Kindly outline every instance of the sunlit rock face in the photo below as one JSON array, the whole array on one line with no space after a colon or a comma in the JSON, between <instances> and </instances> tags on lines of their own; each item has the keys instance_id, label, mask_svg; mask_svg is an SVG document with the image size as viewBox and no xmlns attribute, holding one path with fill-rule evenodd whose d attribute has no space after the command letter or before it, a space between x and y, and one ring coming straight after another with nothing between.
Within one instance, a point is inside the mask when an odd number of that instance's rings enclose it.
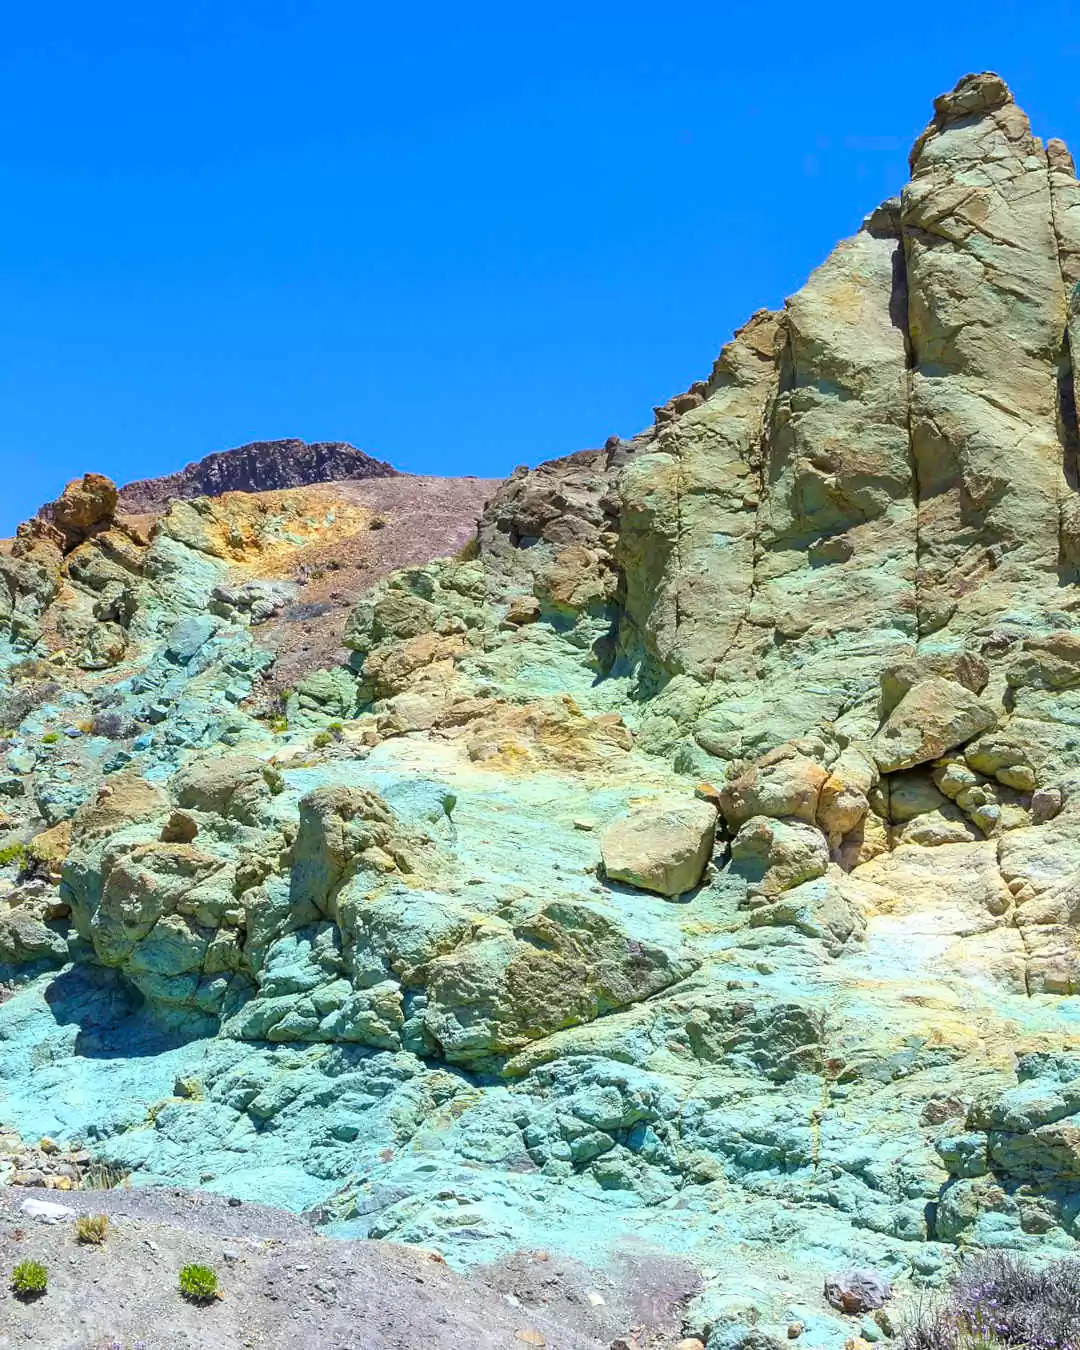
<instances>
[{"instance_id":1,"label":"sunlit rock face","mask_svg":"<svg viewBox=\"0 0 1080 1350\"><path fill-rule=\"evenodd\" d=\"M517 1248L559 1247L602 1263L632 1238L691 1255L706 1283L687 1325L726 1347L803 1322L808 1345L841 1343L857 1330L822 1296L826 1275L869 1267L903 1299L945 1278L961 1246L1070 1251L1080 1239L1080 1022L1080 512L1074 372L1080 272L1080 191L1065 147L1036 140L1001 79L984 73L942 96L911 154L911 180L832 253L779 313L758 312L722 351L710 375L658 409L648 430L479 488L386 479L378 508L354 483L178 501L152 525L127 517L104 482L88 475L0 554L4 737L0 958L19 991L0 1005L0 1064L7 1121L27 1137L90 1141L103 1160L143 1181L183 1181L317 1211L328 1229L417 1241L465 1265Z\"/></svg>"}]
</instances>

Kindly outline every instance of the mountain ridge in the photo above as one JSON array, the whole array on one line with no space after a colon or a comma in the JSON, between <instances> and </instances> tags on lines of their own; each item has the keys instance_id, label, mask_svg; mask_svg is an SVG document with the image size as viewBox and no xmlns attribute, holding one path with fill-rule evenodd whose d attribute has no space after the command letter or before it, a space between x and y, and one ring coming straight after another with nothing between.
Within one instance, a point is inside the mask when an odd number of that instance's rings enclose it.
<instances>
[{"instance_id":1,"label":"mountain ridge","mask_svg":"<svg viewBox=\"0 0 1080 1350\"><path fill-rule=\"evenodd\" d=\"M201 496L216 496L226 491L256 492L306 486L323 482L399 476L399 471L344 441L306 442L292 437L278 440L250 442L226 451L214 452L176 472L156 478L132 481L120 489L119 509L126 514L149 514L163 511L171 501Z\"/></svg>"}]
</instances>

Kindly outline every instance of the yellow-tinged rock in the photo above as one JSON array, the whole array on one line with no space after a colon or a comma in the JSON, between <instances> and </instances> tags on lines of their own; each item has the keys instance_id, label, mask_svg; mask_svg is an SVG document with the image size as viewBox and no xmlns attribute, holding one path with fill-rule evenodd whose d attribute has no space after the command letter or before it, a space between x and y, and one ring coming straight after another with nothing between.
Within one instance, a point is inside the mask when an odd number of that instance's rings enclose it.
<instances>
[{"instance_id":1,"label":"yellow-tinged rock","mask_svg":"<svg viewBox=\"0 0 1080 1350\"><path fill-rule=\"evenodd\" d=\"M605 828L600 841L605 871L608 878L669 897L680 895L698 885L712 852L717 810L708 802L692 799L687 801L670 800L638 807Z\"/></svg>"},{"instance_id":2,"label":"yellow-tinged rock","mask_svg":"<svg viewBox=\"0 0 1080 1350\"><path fill-rule=\"evenodd\" d=\"M953 748L966 742L995 725L997 718L995 710L958 682L938 676L931 676L910 687L869 744L879 770L888 773L937 759Z\"/></svg>"}]
</instances>

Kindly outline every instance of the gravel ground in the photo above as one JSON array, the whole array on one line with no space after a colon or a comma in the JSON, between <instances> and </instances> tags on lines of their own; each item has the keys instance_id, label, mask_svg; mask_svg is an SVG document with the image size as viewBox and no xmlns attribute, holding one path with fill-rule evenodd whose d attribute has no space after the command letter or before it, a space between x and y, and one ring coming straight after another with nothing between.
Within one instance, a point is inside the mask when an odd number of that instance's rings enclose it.
<instances>
[{"instance_id":1,"label":"gravel ground","mask_svg":"<svg viewBox=\"0 0 1080 1350\"><path fill-rule=\"evenodd\" d=\"M222 1197L170 1188L61 1193L0 1188L0 1350L31 1345L38 1350L104 1350L114 1343L128 1350L142 1342L147 1350L416 1350L523 1350L544 1345L552 1350L605 1350L620 1336L641 1350L674 1346L681 1335L681 1310L697 1284L687 1265L630 1244L600 1273L546 1252L524 1252L468 1278L451 1271L436 1254L394 1244L322 1238L300 1217L257 1205L232 1205ZM78 1242L73 1220L50 1225L19 1212L27 1198L63 1204L76 1211L111 1216L105 1244L91 1247ZM212 1266L217 1273L223 1298L203 1306L189 1304L177 1293L177 1272L188 1261ZM49 1271L48 1291L32 1301L19 1300L7 1287L13 1265L26 1258L42 1262Z\"/></svg>"}]
</instances>

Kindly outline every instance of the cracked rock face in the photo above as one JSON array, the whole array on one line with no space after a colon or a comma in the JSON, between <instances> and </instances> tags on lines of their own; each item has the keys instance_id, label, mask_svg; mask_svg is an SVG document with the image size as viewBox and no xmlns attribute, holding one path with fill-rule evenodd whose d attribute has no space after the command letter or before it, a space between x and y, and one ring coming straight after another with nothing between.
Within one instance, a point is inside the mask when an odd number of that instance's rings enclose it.
<instances>
[{"instance_id":1,"label":"cracked rock face","mask_svg":"<svg viewBox=\"0 0 1080 1350\"><path fill-rule=\"evenodd\" d=\"M350 568L345 648L267 699L276 656L255 639L300 607L279 568L298 534L333 576L335 527L303 497L255 505L220 496L175 504L149 537L73 489L72 511L30 523L0 555L3 900L1 957L19 992L0 1004L0 1073L9 1120L28 1136L94 1143L111 1168L316 1210L330 1230L430 1244L464 1265L526 1246L613 1261L627 1232L693 1258L705 1282L685 1324L711 1346L785 1342L795 1306L808 1345L843 1344L853 1329L822 1291L837 1271L904 1301L945 1280L962 1246L1071 1250L1080 1242L1080 1053L1073 1000L1080 992L1080 477L1073 360L1080 312L1080 189L1064 146L1037 141L1001 79L983 73L942 96L911 154L911 180L832 253L779 312L758 311L723 349L709 375L661 406L640 435L514 473L487 504L474 540L371 581Z\"/></svg>"}]
</instances>

